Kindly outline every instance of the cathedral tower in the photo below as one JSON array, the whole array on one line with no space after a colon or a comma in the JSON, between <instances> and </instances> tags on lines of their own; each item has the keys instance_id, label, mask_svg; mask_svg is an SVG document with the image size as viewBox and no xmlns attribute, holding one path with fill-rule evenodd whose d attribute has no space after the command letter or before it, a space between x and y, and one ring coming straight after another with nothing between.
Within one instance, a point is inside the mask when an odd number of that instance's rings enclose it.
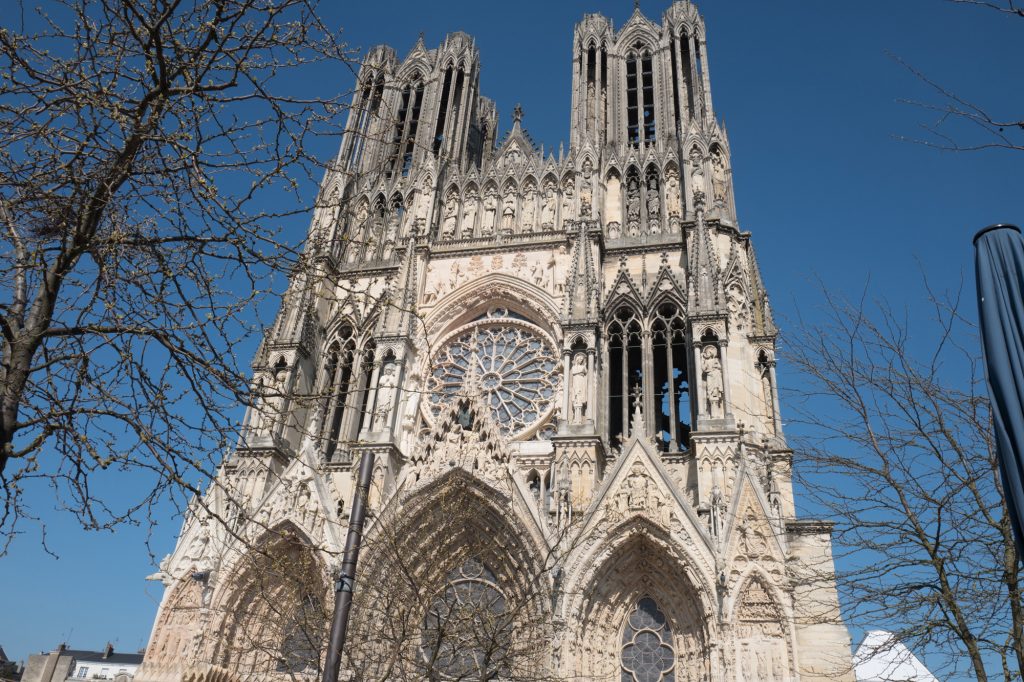
<instances>
[{"instance_id":1,"label":"cathedral tower","mask_svg":"<svg viewBox=\"0 0 1024 682\"><path fill-rule=\"evenodd\" d=\"M597 13L584 16L573 35L570 149L545 155L530 139L517 106L511 129L498 139L496 105L480 94L480 55L472 37L453 32L432 50L420 39L402 60L388 46L370 49L362 65L339 156L319 191L304 261L254 359L253 396L241 437L204 500L197 500L158 576L166 586L140 680L317 678L358 462L371 451L377 457L346 667L351 679L523 679L740 681L851 680L848 631L839 619L828 523L796 518L791 479L793 457L782 430L775 373L776 329L749 232L738 229L728 138L712 107L704 23L693 3L679 0L656 22L636 10L621 28Z\"/></svg>"}]
</instances>

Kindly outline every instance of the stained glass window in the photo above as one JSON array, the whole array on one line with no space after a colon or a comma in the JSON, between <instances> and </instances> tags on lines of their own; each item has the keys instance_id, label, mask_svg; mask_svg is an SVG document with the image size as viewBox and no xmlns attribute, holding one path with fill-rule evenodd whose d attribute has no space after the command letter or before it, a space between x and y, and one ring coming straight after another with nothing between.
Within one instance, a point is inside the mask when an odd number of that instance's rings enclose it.
<instances>
[{"instance_id":1,"label":"stained glass window","mask_svg":"<svg viewBox=\"0 0 1024 682\"><path fill-rule=\"evenodd\" d=\"M674 672L675 656L672 646L671 630L664 616L653 599L647 597L640 599L628 617L622 636L621 663L621 682L675 682Z\"/></svg>"},{"instance_id":2,"label":"stained glass window","mask_svg":"<svg viewBox=\"0 0 1024 682\"><path fill-rule=\"evenodd\" d=\"M521 434L548 416L554 406L557 390L558 359L551 342L541 330L530 323L509 316L502 318L490 317L473 323L444 342L434 359L431 380L430 408L436 416L444 406L453 403L458 396L465 395L465 386L471 374L475 375L484 399L490 406L493 418L507 436Z\"/></svg>"},{"instance_id":3,"label":"stained glass window","mask_svg":"<svg viewBox=\"0 0 1024 682\"><path fill-rule=\"evenodd\" d=\"M424 621L421 651L431 679L493 679L502 675L507 667L508 649L512 630L505 597L497 586L497 578L484 564L474 559L470 559L448 575L446 587L432 602Z\"/></svg>"}]
</instances>

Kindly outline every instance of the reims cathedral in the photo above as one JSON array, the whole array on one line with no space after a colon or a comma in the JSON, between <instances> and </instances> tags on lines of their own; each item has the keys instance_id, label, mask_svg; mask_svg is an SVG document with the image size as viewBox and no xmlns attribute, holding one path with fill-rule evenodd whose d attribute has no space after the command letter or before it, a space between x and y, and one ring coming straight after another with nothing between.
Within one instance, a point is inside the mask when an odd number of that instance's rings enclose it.
<instances>
[{"instance_id":1,"label":"reims cathedral","mask_svg":"<svg viewBox=\"0 0 1024 682\"><path fill-rule=\"evenodd\" d=\"M239 443L224 460L208 493L191 506L175 549L155 576L166 586L139 681L317 680L322 673L338 572L360 461L373 454L375 464L341 677L350 680L613 680L625 682L767 682L851 680L849 636L840 618L828 522L796 518L792 487L793 453L783 435L775 367L776 328L750 234L738 225L729 143L713 105L704 23L694 4L678 0L656 22L636 10L621 28L599 14L584 15L573 34L570 145L556 151L535 145L516 106L510 131L499 133L496 104L481 93L480 54L471 36L452 32L433 50L419 40L404 57L384 45L370 50L362 63L341 149L319 192L305 250L277 317L254 358L253 395Z\"/></svg>"}]
</instances>

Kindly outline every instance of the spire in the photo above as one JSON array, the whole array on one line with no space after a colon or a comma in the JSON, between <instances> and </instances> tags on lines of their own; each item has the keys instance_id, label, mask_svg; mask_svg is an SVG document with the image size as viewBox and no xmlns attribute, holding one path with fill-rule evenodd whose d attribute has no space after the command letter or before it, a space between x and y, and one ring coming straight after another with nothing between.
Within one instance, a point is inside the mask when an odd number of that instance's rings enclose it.
<instances>
[{"instance_id":1,"label":"spire","mask_svg":"<svg viewBox=\"0 0 1024 682\"><path fill-rule=\"evenodd\" d=\"M565 318L569 320L589 319L596 316L598 302L593 294L598 290L597 281L587 230L588 221L580 220L572 249L569 272L566 281L566 294L563 305Z\"/></svg>"},{"instance_id":2,"label":"spire","mask_svg":"<svg viewBox=\"0 0 1024 682\"><path fill-rule=\"evenodd\" d=\"M721 276L718 260L704 214L704 196L702 192L695 192L696 220L689 257L689 309L693 312L718 312L725 298L722 291Z\"/></svg>"},{"instance_id":3,"label":"spire","mask_svg":"<svg viewBox=\"0 0 1024 682\"><path fill-rule=\"evenodd\" d=\"M418 265L415 252L416 242L415 226L413 226L414 233L410 235L407 244L391 294L391 303L386 310L385 330L396 335L408 335L412 333L415 320L415 307L418 290Z\"/></svg>"}]
</instances>

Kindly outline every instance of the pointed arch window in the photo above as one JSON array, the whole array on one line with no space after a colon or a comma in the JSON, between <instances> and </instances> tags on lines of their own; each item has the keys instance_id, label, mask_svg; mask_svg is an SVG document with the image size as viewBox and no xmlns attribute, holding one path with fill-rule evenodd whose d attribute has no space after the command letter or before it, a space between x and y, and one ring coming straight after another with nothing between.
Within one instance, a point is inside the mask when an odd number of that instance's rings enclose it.
<instances>
[{"instance_id":1,"label":"pointed arch window","mask_svg":"<svg viewBox=\"0 0 1024 682\"><path fill-rule=\"evenodd\" d=\"M654 96L653 59L650 50L638 41L626 58L627 90L627 137L631 145L638 146L642 143L653 143L656 138L656 128Z\"/></svg>"},{"instance_id":2,"label":"pointed arch window","mask_svg":"<svg viewBox=\"0 0 1024 682\"><path fill-rule=\"evenodd\" d=\"M623 629L621 655L621 682L675 682L675 654L672 644L672 632L663 613L652 598L645 597L640 599L628 616Z\"/></svg>"},{"instance_id":3,"label":"pointed arch window","mask_svg":"<svg viewBox=\"0 0 1024 682\"><path fill-rule=\"evenodd\" d=\"M424 90L424 86L420 75L416 74L408 84L403 88L393 134L387 169L387 173L390 178L397 168L401 168L401 175L406 176L411 168Z\"/></svg>"},{"instance_id":4,"label":"pointed arch window","mask_svg":"<svg viewBox=\"0 0 1024 682\"><path fill-rule=\"evenodd\" d=\"M689 442L691 416L687 360L685 324L676 303L667 302L662 304L655 310L652 325L653 386L657 437L660 446L669 452L686 450Z\"/></svg>"},{"instance_id":5,"label":"pointed arch window","mask_svg":"<svg viewBox=\"0 0 1024 682\"><path fill-rule=\"evenodd\" d=\"M384 81L383 75L378 75L376 79L368 78L362 90L356 110L358 115L355 127L352 132L347 162L347 168L352 169L358 168L365 148L371 123L377 114L380 106L383 93Z\"/></svg>"},{"instance_id":6,"label":"pointed arch window","mask_svg":"<svg viewBox=\"0 0 1024 682\"><path fill-rule=\"evenodd\" d=\"M640 322L634 310L626 305L618 308L608 326L609 364L609 392L608 433L609 443L615 444L629 436L629 416L631 409L631 394L640 388L642 379L642 338Z\"/></svg>"}]
</instances>

